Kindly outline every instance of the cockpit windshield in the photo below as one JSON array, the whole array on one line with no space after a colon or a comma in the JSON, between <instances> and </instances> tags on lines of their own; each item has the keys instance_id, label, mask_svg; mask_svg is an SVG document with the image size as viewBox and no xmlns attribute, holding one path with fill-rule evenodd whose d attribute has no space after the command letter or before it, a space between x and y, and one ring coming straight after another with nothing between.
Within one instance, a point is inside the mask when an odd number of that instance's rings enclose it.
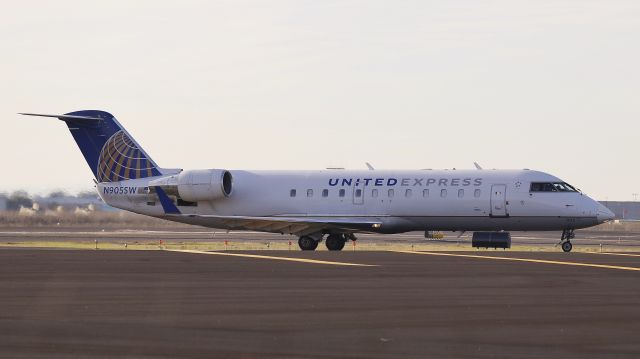
<instances>
[{"instance_id":1,"label":"cockpit windshield","mask_svg":"<svg viewBox=\"0 0 640 359\"><path fill-rule=\"evenodd\" d=\"M567 183L563 182L531 182L530 192L579 192L575 188Z\"/></svg>"}]
</instances>

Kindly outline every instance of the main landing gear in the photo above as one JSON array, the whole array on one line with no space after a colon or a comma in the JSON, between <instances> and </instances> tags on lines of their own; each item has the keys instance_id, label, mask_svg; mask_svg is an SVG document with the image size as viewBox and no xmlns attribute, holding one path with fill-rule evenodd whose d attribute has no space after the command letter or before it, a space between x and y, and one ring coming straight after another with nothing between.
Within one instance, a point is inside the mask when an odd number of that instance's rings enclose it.
<instances>
[{"instance_id":1,"label":"main landing gear","mask_svg":"<svg viewBox=\"0 0 640 359\"><path fill-rule=\"evenodd\" d=\"M345 235L341 234L331 234L329 235L328 235L325 241L326 246L329 251L339 251L343 249L345 245L346 241Z\"/></svg>"},{"instance_id":2,"label":"main landing gear","mask_svg":"<svg viewBox=\"0 0 640 359\"><path fill-rule=\"evenodd\" d=\"M570 252L572 249L572 245L570 241L571 239L575 238L574 229L566 229L564 230L563 230L560 243L563 251L566 252Z\"/></svg>"},{"instance_id":3,"label":"main landing gear","mask_svg":"<svg viewBox=\"0 0 640 359\"><path fill-rule=\"evenodd\" d=\"M303 251L308 250L312 251L316 249L318 245L319 241L310 236L301 236L298 241L299 246Z\"/></svg>"},{"instance_id":4,"label":"main landing gear","mask_svg":"<svg viewBox=\"0 0 640 359\"><path fill-rule=\"evenodd\" d=\"M355 241L356 237L351 232L346 234L329 234L325 241L326 246L329 251L339 251L343 249L346 243L346 241L351 240ZM322 236L320 235L316 238L312 236L307 235L299 237L298 243L302 251L303 250L315 250L322 239Z\"/></svg>"}]
</instances>

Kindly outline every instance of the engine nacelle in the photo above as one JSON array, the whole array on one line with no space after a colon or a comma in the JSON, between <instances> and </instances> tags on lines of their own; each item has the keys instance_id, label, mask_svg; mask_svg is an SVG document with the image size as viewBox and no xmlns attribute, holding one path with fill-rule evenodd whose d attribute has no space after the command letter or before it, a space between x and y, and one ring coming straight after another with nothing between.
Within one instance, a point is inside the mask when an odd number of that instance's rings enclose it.
<instances>
[{"instance_id":1,"label":"engine nacelle","mask_svg":"<svg viewBox=\"0 0 640 359\"><path fill-rule=\"evenodd\" d=\"M233 179L230 171L215 169L208 170L190 170L181 172L178 176L177 182L178 195L184 200L192 202L214 200L227 197L231 194L233 187Z\"/></svg>"}]
</instances>

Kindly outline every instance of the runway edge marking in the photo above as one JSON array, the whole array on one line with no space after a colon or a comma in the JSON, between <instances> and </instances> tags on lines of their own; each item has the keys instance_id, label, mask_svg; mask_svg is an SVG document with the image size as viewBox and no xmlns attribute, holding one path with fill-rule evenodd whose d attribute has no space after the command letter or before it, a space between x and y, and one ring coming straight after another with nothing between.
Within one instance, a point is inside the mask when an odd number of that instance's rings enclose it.
<instances>
[{"instance_id":1,"label":"runway edge marking","mask_svg":"<svg viewBox=\"0 0 640 359\"><path fill-rule=\"evenodd\" d=\"M211 252L206 251L186 250L174 250L168 249L164 251L197 254L219 255L224 256L230 256L263 259L297 262L307 263L328 265L347 266L370 267L377 267L378 265L341 262L326 261L320 260L286 257L270 256L250 254L231 253L211 251Z\"/></svg>"},{"instance_id":2,"label":"runway edge marking","mask_svg":"<svg viewBox=\"0 0 640 359\"><path fill-rule=\"evenodd\" d=\"M640 257L640 254L622 253L603 252L597 252L593 254L597 254L606 255L625 256L636 257Z\"/></svg>"},{"instance_id":3,"label":"runway edge marking","mask_svg":"<svg viewBox=\"0 0 640 359\"><path fill-rule=\"evenodd\" d=\"M527 262L562 265L577 266L611 269L634 271L640 271L640 268L636 267L616 266L590 263L568 262L537 259L505 257L499 257L475 255L456 254L448 253L425 252L413 251L391 251L398 253L416 254L427 255L444 256L463 257L470 258L489 259L511 261Z\"/></svg>"}]
</instances>

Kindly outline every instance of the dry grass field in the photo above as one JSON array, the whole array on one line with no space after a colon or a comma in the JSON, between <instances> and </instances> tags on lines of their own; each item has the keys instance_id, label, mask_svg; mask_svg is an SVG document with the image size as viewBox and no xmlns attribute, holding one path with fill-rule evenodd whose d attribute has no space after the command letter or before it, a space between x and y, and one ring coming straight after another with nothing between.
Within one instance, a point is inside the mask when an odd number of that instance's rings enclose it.
<instances>
[{"instance_id":1,"label":"dry grass field","mask_svg":"<svg viewBox=\"0 0 640 359\"><path fill-rule=\"evenodd\" d=\"M94 249L97 242L100 249L146 249L245 250L298 250L297 237L285 235L264 233L218 230L182 224L126 212L105 212L71 213L67 212L24 214L13 212L0 212L0 247L36 247ZM469 250L471 246L470 239L472 233L468 232L461 236L456 232L443 232L441 238L426 239L421 231L395 235L360 234L356 249L350 242L344 250ZM640 222L613 222L576 232L575 251L636 251L640 249ZM559 251L557 244L560 236L559 232L512 232L512 250L527 251ZM323 244L318 250L326 250Z\"/></svg>"},{"instance_id":2,"label":"dry grass field","mask_svg":"<svg viewBox=\"0 0 640 359\"><path fill-rule=\"evenodd\" d=\"M96 211L87 213L60 212L38 213L30 215L19 214L18 212L0 212L0 228L34 228L61 227L66 228L70 227L81 228L128 229L147 229L151 228L176 229L194 228L194 226L187 225L123 211L111 212L104 212ZM640 233L640 221L627 221L623 222L615 221L587 229L591 231Z\"/></svg>"},{"instance_id":3,"label":"dry grass field","mask_svg":"<svg viewBox=\"0 0 640 359\"><path fill-rule=\"evenodd\" d=\"M117 229L138 229L161 228L190 228L191 226L150 217L128 212L121 211L115 212L101 212L100 211L85 213L63 212L37 213L29 215L20 214L17 212L0 212L0 228L24 229L31 228L68 228L72 227L80 229L84 228Z\"/></svg>"},{"instance_id":4,"label":"dry grass field","mask_svg":"<svg viewBox=\"0 0 640 359\"><path fill-rule=\"evenodd\" d=\"M69 212L59 212L37 213L29 215L20 214L17 212L0 212L0 228L17 228L50 227L60 226L65 227L76 227L80 228L87 227L96 228L96 227L113 229L120 228L128 229L133 227L142 229L151 228L194 228L192 226L128 212L123 211L111 212L104 212L97 211L93 212L83 212L79 213ZM591 231L637 232L640 233L640 221L628 221L626 222L613 222L607 223L587 229Z\"/></svg>"}]
</instances>

